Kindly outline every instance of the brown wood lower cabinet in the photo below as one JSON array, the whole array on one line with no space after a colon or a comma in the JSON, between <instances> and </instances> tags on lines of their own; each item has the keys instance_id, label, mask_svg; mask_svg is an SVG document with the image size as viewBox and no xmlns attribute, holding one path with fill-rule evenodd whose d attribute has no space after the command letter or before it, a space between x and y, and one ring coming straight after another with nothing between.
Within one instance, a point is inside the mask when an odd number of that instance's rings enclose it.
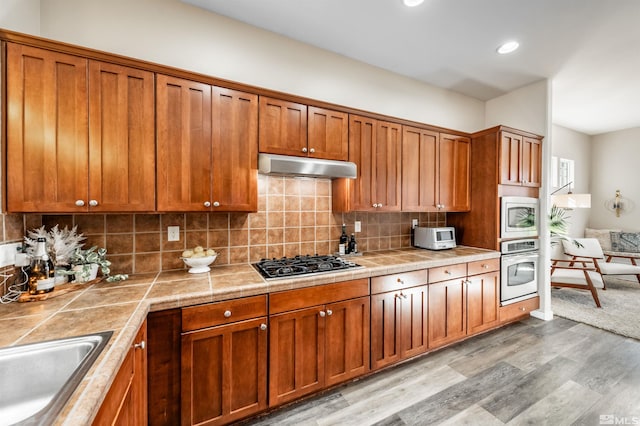
<instances>
[{"instance_id":1,"label":"brown wood lower cabinet","mask_svg":"<svg viewBox=\"0 0 640 426\"><path fill-rule=\"evenodd\" d=\"M361 375L369 371L369 332L370 316L368 279L364 279L316 287L274 293L270 295L270 312L269 361L269 406L276 406L322 389L326 387Z\"/></svg>"},{"instance_id":2,"label":"brown wood lower cabinet","mask_svg":"<svg viewBox=\"0 0 640 426\"><path fill-rule=\"evenodd\" d=\"M132 345L105 398L93 422L94 425L142 425L147 423L147 360L146 347L147 333L146 322L144 322L137 334Z\"/></svg>"},{"instance_id":3,"label":"brown wood lower cabinet","mask_svg":"<svg viewBox=\"0 0 640 426\"><path fill-rule=\"evenodd\" d=\"M429 284L428 307L429 341L430 348L435 348L455 341L465 337L467 333L466 320L466 280L463 278L439 282Z\"/></svg>"},{"instance_id":4,"label":"brown wood lower cabinet","mask_svg":"<svg viewBox=\"0 0 640 426\"><path fill-rule=\"evenodd\" d=\"M500 282L499 261L498 264L498 270L469 276L467 282L467 332L469 335L484 331L495 327L499 324L500 318L499 311L500 307L499 302Z\"/></svg>"},{"instance_id":5,"label":"brown wood lower cabinet","mask_svg":"<svg viewBox=\"0 0 640 426\"><path fill-rule=\"evenodd\" d=\"M255 414L267 408L267 333L266 296L257 296L187 308L183 309L182 321L181 392L181 416L183 425L222 425ZM257 318L243 319L248 316Z\"/></svg>"}]
</instances>

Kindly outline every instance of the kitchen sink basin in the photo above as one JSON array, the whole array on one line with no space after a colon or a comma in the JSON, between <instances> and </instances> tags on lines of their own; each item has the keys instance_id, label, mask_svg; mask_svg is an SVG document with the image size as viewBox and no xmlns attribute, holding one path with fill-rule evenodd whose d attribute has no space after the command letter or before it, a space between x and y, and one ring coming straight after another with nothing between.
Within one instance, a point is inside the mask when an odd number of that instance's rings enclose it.
<instances>
[{"instance_id":1,"label":"kitchen sink basin","mask_svg":"<svg viewBox=\"0 0 640 426\"><path fill-rule=\"evenodd\" d=\"M61 409L105 346L113 332L107 331L99 333L22 345L0 349L0 425L11 425L50 424Z\"/></svg>"}]
</instances>

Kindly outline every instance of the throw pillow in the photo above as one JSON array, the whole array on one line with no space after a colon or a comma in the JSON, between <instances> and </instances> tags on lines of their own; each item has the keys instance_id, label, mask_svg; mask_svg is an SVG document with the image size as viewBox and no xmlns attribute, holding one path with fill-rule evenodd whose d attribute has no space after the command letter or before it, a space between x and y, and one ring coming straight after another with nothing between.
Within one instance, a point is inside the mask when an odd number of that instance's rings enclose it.
<instances>
[{"instance_id":1,"label":"throw pillow","mask_svg":"<svg viewBox=\"0 0 640 426\"><path fill-rule=\"evenodd\" d=\"M585 238L597 238L603 251L612 251L611 238L611 232L620 232L620 229L599 229L585 228Z\"/></svg>"},{"instance_id":2,"label":"throw pillow","mask_svg":"<svg viewBox=\"0 0 640 426\"><path fill-rule=\"evenodd\" d=\"M633 253L640 252L640 233L636 232L611 232L611 243L613 251Z\"/></svg>"}]
</instances>

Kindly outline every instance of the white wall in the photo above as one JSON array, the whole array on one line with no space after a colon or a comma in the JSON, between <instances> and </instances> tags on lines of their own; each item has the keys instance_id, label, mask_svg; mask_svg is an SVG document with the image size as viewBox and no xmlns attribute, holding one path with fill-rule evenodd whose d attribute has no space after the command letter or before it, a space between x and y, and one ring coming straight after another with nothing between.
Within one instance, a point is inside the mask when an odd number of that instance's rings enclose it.
<instances>
[{"instance_id":1,"label":"white wall","mask_svg":"<svg viewBox=\"0 0 640 426\"><path fill-rule=\"evenodd\" d=\"M592 137L591 176L590 185L592 196L592 206L589 224L594 228L620 228L624 230L640 230L640 127L598 135ZM615 192L619 189L623 197L629 200L620 217L616 217L615 213L607 210L605 206L608 201L614 198Z\"/></svg>"},{"instance_id":2,"label":"white wall","mask_svg":"<svg viewBox=\"0 0 640 426\"><path fill-rule=\"evenodd\" d=\"M40 0L0 0L0 28L36 35L40 35Z\"/></svg>"},{"instance_id":3,"label":"white wall","mask_svg":"<svg viewBox=\"0 0 640 426\"><path fill-rule=\"evenodd\" d=\"M575 179L571 189L575 193L590 193L590 179L592 167L591 154L591 136L554 124L552 127L552 132L551 137L553 141L552 148L552 155L561 158L570 159L574 160L574 173ZM584 228L588 226L591 209L575 209L568 212L570 226L568 232L571 237L584 237ZM569 188L558 191L563 194L567 192Z\"/></svg>"},{"instance_id":4,"label":"white wall","mask_svg":"<svg viewBox=\"0 0 640 426\"><path fill-rule=\"evenodd\" d=\"M503 125L545 136L548 134L548 127L550 124L547 117L551 102L549 93L550 87L550 82L546 79L515 90L497 98L487 101L486 105L485 120L486 127L490 127L498 125Z\"/></svg>"},{"instance_id":5,"label":"white wall","mask_svg":"<svg viewBox=\"0 0 640 426\"><path fill-rule=\"evenodd\" d=\"M482 129L484 125L484 102L407 78L232 20L174 0L47 0L41 2L41 33L45 37L198 72L217 77L388 115L470 132Z\"/></svg>"}]
</instances>

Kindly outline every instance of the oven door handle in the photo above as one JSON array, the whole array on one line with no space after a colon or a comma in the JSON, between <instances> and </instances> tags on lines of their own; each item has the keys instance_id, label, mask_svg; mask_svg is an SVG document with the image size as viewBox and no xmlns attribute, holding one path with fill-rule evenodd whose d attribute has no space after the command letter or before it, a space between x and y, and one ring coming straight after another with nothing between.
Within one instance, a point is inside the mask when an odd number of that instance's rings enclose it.
<instances>
[{"instance_id":1,"label":"oven door handle","mask_svg":"<svg viewBox=\"0 0 640 426\"><path fill-rule=\"evenodd\" d=\"M539 258L539 254L536 250L536 252L519 253L513 254L508 254L502 255L502 260L505 261L511 262L512 261L516 261L527 258L535 259Z\"/></svg>"}]
</instances>

